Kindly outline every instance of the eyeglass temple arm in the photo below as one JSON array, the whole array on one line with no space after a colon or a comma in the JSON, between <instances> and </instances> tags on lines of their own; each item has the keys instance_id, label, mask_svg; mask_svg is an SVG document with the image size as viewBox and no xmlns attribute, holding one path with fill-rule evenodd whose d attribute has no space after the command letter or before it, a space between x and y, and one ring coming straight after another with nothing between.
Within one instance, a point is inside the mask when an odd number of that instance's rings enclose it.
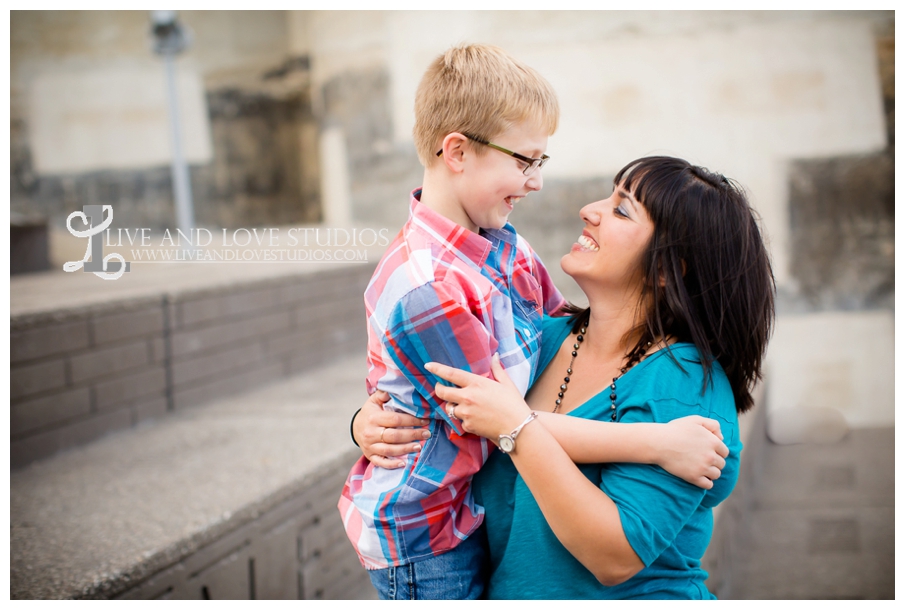
<instances>
[{"instance_id":1,"label":"eyeglass temple arm","mask_svg":"<svg viewBox=\"0 0 905 610\"><path fill-rule=\"evenodd\" d=\"M495 148L500 148L493 145L489 142L465 132L461 133L467 138L482 144L492 146ZM441 156L443 152L442 148L436 152L436 156L439 157ZM510 152L503 149L501 149L505 152Z\"/></svg>"}]
</instances>

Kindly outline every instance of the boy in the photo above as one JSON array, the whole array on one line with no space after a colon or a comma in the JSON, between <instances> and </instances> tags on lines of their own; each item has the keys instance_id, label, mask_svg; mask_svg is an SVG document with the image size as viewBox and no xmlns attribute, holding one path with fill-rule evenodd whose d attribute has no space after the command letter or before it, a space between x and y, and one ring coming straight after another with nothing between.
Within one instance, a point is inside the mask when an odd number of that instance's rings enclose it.
<instances>
[{"instance_id":1,"label":"boy","mask_svg":"<svg viewBox=\"0 0 905 610\"><path fill-rule=\"evenodd\" d=\"M414 139L424 170L423 187L412 192L409 219L378 265L364 296L369 326L367 391L384 390L391 395L387 408L429 419L431 436L419 454L407 457L405 466L397 471L375 467L362 457L351 470L339 503L346 531L381 598L474 599L482 593L480 564L483 551L474 534L483 519L483 509L473 502L469 483L493 449L486 440L463 432L452 408L448 414L432 389L438 380L423 368L427 362L437 362L489 376L491 356L498 352L503 366L524 395L537 366L542 313L553 313L565 303L538 257L507 221L517 200L541 188L547 138L556 130L559 113L557 97L546 79L497 48L478 44L452 48L430 65L416 93Z\"/></svg>"}]
</instances>

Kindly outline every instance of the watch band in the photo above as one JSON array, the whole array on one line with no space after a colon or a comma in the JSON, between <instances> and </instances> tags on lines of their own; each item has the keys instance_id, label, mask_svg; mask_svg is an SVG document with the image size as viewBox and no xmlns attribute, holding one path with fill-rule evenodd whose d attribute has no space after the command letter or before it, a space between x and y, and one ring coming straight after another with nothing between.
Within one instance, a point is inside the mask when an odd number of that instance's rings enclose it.
<instances>
[{"instance_id":1,"label":"watch band","mask_svg":"<svg viewBox=\"0 0 905 610\"><path fill-rule=\"evenodd\" d=\"M516 438L524 427L538 416L536 412L532 411L525 420L508 435L504 434L499 436L499 447L503 452L508 454L514 451Z\"/></svg>"}]
</instances>

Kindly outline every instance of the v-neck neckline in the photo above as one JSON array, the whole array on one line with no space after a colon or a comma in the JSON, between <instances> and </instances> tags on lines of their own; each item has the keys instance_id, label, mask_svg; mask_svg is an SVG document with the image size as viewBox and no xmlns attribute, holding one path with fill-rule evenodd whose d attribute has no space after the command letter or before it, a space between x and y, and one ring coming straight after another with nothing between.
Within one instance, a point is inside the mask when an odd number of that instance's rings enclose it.
<instances>
[{"instance_id":1,"label":"v-neck neckline","mask_svg":"<svg viewBox=\"0 0 905 610\"><path fill-rule=\"evenodd\" d=\"M627 371L616 382L618 391L619 383L632 378L637 375L636 371L642 370L648 366L650 362L654 362L663 354L671 350L678 357L677 352L683 351L689 346L693 347L693 344L682 342L678 342L660 349L645 358L640 362ZM563 414L571 416L581 416L580 411L589 409L597 405L599 397L605 395L607 399L605 402L608 408L611 402L607 393L610 389L611 382L605 385L601 390L574 408ZM623 391L622 396L627 395L629 392Z\"/></svg>"}]
</instances>

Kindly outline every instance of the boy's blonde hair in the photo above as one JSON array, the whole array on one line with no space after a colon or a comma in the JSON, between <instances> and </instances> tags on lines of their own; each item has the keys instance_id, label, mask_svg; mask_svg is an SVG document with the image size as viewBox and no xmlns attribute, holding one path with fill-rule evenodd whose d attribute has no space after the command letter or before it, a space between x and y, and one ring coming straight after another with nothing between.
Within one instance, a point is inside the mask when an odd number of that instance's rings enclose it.
<instances>
[{"instance_id":1,"label":"boy's blonde hair","mask_svg":"<svg viewBox=\"0 0 905 610\"><path fill-rule=\"evenodd\" d=\"M516 60L501 49L489 45L474 44L451 48L432 62L423 77L416 93L414 139L420 161L426 168L436 161L436 153L442 146L442 139L451 132L463 132L489 141L516 124L526 121L532 122L552 135L557 127L559 115L558 101L552 86L535 70ZM487 147L478 145L475 149L477 155L485 154Z\"/></svg>"}]
</instances>

